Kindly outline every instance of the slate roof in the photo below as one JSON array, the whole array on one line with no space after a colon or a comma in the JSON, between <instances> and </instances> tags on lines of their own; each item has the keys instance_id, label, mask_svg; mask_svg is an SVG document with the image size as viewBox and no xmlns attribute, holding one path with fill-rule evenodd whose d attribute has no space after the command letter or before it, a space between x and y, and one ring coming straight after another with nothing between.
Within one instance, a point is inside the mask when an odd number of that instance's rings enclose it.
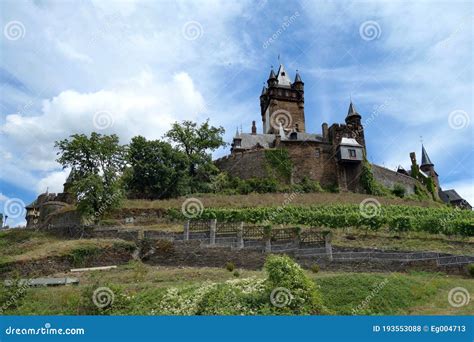
<instances>
[{"instance_id":1,"label":"slate roof","mask_svg":"<svg viewBox=\"0 0 474 342\"><path fill-rule=\"evenodd\" d=\"M352 102L351 100L349 107L347 117L355 116L359 116L360 118L360 115L355 108L355 107Z\"/></svg>"},{"instance_id":2,"label":"slate roof","mask_svg":"<svg viewBox=\"0 0 474 342\"><path fill-rule=\"evenodd\" d=\"M451 190L440 191L439 194L440 198L444 201L443 202L447 203L455 201L463 200L463 198L453 189L449 189Z\"/></svg>"},{"instance_id":3,"label":"slate roof","mask_svg":"<svg viewBox=\"0 0 474 342\"><path fill-rule=\"evenodd\" d=\"M422 146L422 159L421 166L426 165L434 165L431 161L423 145Z\"/></svg>"},{"instance_id":4,"label":"slate roof","mask_svg":"<svg viewBox=\"0 0 474 342\"><path fill-rule=\"evenodd\" d=\"M237 138L241 139L241 142L239 148L245 149L249 149L253 147L258 144L263 147L266 148L270 148L273 143L275 139L275 135L273 134L255 134L255 135L248 133L240 133Z\"/></svg>"}]
</instances>

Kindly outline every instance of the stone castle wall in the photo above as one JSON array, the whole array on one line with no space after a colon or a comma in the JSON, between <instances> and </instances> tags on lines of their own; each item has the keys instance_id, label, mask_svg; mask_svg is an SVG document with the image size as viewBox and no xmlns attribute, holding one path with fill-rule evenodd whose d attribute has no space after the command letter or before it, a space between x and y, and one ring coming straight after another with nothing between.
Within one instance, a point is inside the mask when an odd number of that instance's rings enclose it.
<instances>
[{"instance_id":1,"label":"stone castle wall","mask_svg":"<svg viewBox=\"0 0 474 342\"><path fill-rule=\"evenodd\" d=\"M233 177L238 177L242 179L257 178L263 178L268 177L266 166L265 154L265 150L256 150L247 152L235 153L219 159L215 161L215 165L221 170L226 172Z\"/></svg>"},{"instance_id":2,"label":"stone castle wall","mask_svg":"<svg viewBox=\"0 0 474 342\"><path fill-rule=\"evenodd\" d=\"M398 184L404 187L407 195L415 194L415 185L420 183L417 180L411 177L388 169L374 164L372 164L372 169L374 177L377 181L386 187L391 188Z\"/></svg>"},{"instance_id":3,"label":"stone castle wall","mask_svg":"<svg viewBox=\"0 0 474 342\"><path fill-rule=\"evenodd\" d=\"M335 161L331 146L325 143L292 141L282 141L280 147L287 149L293 164L293 169L292 182L299 183L305 177L318 182L323 186L330 186L337 184L336 169ZM265 156L265 150L259 150L237 153L221 158L215 161L216 166L221 170L226 172L232 176L244 179L269 177L267 164Z\"/></svg>"}]
</instances>

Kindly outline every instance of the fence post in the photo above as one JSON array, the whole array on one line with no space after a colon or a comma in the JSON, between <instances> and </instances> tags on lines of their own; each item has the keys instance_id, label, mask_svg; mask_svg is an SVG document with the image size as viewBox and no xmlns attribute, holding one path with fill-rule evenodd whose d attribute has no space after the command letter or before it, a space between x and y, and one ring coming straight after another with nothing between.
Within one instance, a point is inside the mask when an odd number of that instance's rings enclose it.
<instances>
[{"instance_id":1,"label":"fence post","mask_svg":"<svg viewBox=\"0 0 474 342\"><path fill-rule=\"evenodd\" d=\"M272 248L271 245L271 236L264 236L263 239L264 239L265 247L264 251L267 253L270 253Z\"/></svg>"},{"instance_id":2,"label":"fence post","mask_svg":"<svg viewBox=\"0 0 474 342\"><path fill-rule=\"evenodd\" d=\"M329 261L333 261L332 244L331 245L332 233L330 232L325 235L325 244L326 254L329 260Z\"/></svg>"},{"instance_id":3,"label":"fence post","mask_svg":"<svg viewBox=\"0 0 474 342\"><path fill-rule=\"evenodd\" d=\"M187 220L184 225L184 240L187 241L189 240L189 230L190 222L191 221Z\"/></svg>"},{"instance_id":4,"label":"fence post","mask_svg":"<svg viewBox=\"0 0 474 342\"><path fill-rule=\"evenodd\" d=\"M241 222L239 226L237 228L237 248L239 249L243 249L244 247L243 232L244 226L244 222Z\"/></svg>"},{"instance_id":5,"label":"fence post","mask_svg":"<svg viewBox=\"0 0 474 342\"><path fill-rule=\"evenodd\" d=\"M210 222L210 245L215 245L216 233L216 231L217 219L212 219Z\"/></svg>"}]
</instances>

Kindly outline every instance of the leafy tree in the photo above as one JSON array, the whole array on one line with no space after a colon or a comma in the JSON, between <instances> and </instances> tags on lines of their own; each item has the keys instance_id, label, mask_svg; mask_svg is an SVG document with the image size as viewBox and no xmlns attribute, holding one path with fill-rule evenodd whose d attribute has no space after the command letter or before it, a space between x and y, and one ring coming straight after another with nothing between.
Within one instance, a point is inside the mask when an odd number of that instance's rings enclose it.
<instances>
[{"instance_id":1,"label":"leafy tree","mask_svg":"<svg viewBox=\"0 0 474 342\"><path fill-rule=\"evenodd\" d=\"M121 173L125 165L125 147L119 144L119 138L115 135L103 135L93 132L90 137L83 134L76 134L71 136L70 139L66 139L55 142L55 147L59 149L57 161L65 168L70 166L73 176L71 188L76 197L78 210L85 216L92 216L95 221L106 212L119 205L122 195L120 181Z\"/></svg>"},{"instance_id":2,"label":"leafy tree","mask_svg":"<svg viewBox=\"0 0 474 342\"><path fill-rule=\"evenodd\" d=\"M187 189L189 179L188 174L188 160L186 155L177 149L172 147L169 143L157 140L146 140L143 136L138 136L133 138L129 147L127 159L130 166L127 170L124 180L130 197L139 198L153 199L175 197L185 194Z\"/></svg>"},{"instance_id":3,"label":"leafy tree","mask_svg":"<svg viewBox=\"0 0 474 342\"><path fill-rule=\"evenodd\" d=\"M225 145L222 135L226 132L223 127L215 127L210 125L208 120L207 120L199 126L195 122L189 121L184 121L181 123L175 122L170 130L165 134L165 138L176 145L176 147L186 154L189 164L188 168L191 179L191 186L193 191L202 189L203 184L201 183L210 181L210 176L218 171L212 162L211 152Z\"/></svg>"}]
</instances>

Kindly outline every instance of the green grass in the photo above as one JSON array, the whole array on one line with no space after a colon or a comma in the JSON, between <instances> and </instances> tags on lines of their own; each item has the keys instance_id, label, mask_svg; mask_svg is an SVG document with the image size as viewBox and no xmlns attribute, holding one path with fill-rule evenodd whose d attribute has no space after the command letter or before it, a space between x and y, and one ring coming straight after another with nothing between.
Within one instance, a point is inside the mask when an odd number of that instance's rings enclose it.
<instances>
[{"instance_id":1,"label":"green grass","mask_svg":"<svg viewBox=\"0 0 474 342\"><path fill-rule=\"evenodd\" d=\"M5 313L9 315L104 314L135 314L139 315L160 314L154 310L169 287L186 288L190 287L199 288L210 282L220 283L234 278L233 274L224 268L175 268L151 266L135 262L131 262L114 270L106 271L87 272L68 276L80 276L80 286L72 286L48 288L29 288L15 306L9 308ZM451 306L448 301L448 292L455 287L463 287L469 291L472 297L474 290L474 283L471 279L434 273L394 273L390 274L326 272L313 273L307 270L306 275L314 280L322 295L324 303L331 314L349 315L353 314L390 315L432 315L436 314L451 315L474 315L474 305L472 301L467 305L457 308ZM97 311L90 299L93 290L100 286L107 286L113 289L115 294L115 301L112 307L106 312ZM263 278L264 274L260 271L239 270L242 278L256 277Z\"/></svg>"}]
</instances>

